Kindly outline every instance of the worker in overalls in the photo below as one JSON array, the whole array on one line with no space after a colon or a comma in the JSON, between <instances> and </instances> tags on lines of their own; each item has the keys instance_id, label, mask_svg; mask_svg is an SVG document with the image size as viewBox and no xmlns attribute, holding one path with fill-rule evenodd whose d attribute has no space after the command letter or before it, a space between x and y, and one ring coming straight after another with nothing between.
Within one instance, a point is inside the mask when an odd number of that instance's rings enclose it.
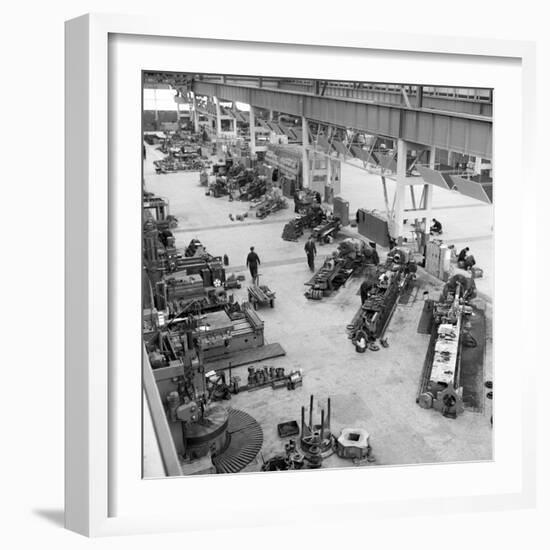
<instances>
[{"instance_id":1,"label":"worker in overalls","mask_svg":"<svg viewBox=\"0 0 550 550\"><path fill-rule=\"evenodd\" d=\"M314 240L311 235L305 245L304 249L306 253L308 265L312 273L315 269L315 265L314 263L317 252Z\"/></svg>"},{"instance_id":2,"label":"worker in overalls","mask_svg":"<svg viewBox=\"0 0 550 550\"><path fill-rule=\"evenodd\" d=\"M258 267L261 263L259 257L255 252L253 246L251 246L250 251L247 257L246 264L250 271L251 276L253 284L258 284Z\"/></svg>"},{"instance_id":3,"label":"worker in overalls","mask_svg":"<svg viewBox=\"0 0 550 550\"><path fill-rule=\"evenodd\" d=\"M367 279L365 279L360 286L361 305L362 304L364 304L368 297L372 286L371 282Z\"/></svg>"}]
</instances>

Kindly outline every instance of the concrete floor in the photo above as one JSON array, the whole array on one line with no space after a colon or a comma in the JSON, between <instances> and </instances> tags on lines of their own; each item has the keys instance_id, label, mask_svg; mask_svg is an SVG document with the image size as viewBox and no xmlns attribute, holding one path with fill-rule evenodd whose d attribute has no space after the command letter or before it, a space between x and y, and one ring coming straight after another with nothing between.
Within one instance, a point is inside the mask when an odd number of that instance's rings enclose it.
<instances>
[{"instance_id":1,"label":"concrete floor","mask_svg":"<svg viewBox=\"0 0 550 550\"><path fill-rule=\"evenodd\" d=\"M171 213L179 219L179 227L174 231L177 247L185 247L193 237L199 238L213 256L228 253L230 264L227 273L244 273L249 278L244 265L249 246L254 245L261 259L260 277L277 295L275 308L260 308L259 313L265 324L266 342L279 342L286 351L286 356L260 363L256 366L281 366L287 370L302 369L304 376L303 386L294 391L265 389L237 394L226 404L247 411L258 420L264 430L264 444L261 455L266 459L283 451L286 440L279 439L276 428L278 423L290 420L300 421L301 406L308 406L310 393L315 396L317 422L327 397L332 398L332 430L336 435L344 427L364 428L369 432L376 461L368 466L487 460L492 459L491 401L487 401L482 413L467 411L456 420L447 419L435 411L420 409L415 400L429 337L416 332L423 304L422 292L426 290L436 299L443 284L423 272L419 276L422 287L415 302L398 306L387 332L390 348L357 355L344 330L361 303L357 293L361 279L352 279L336 293L320 301L311 301L304 298L305 283L310 277L303 249L305 236L297 243L282 241L281 234L284 223L294 216L292 208L278 212L261 221L256 219L248 203L206 196L197 172L155 175L151 162L161 154L148 146L144 173L146 189L168 199ZM487 297L488 326L491 327L492 263L492 207L483 206L457 194L436 189L434 195L435 215L443 224L446 238L458 245L469 243L486 275L478 287ZM383 209L383 197L380 178L350 166L342 165L342 196L349 201L351 213L360 207ZM491 340L488 336L484 379L492 379ZM349 467L351 463L334 455L323 462L326 467ZM318 263L338 246L336 242L318 248ZM245 222L230 222L229 214L252 212ZM232 370L246 382L247 366ZM246 471L258 471L261 464L260 456ZM234 294L240 300L246 300L246 286Z\"/></svg>"}]
</instances>

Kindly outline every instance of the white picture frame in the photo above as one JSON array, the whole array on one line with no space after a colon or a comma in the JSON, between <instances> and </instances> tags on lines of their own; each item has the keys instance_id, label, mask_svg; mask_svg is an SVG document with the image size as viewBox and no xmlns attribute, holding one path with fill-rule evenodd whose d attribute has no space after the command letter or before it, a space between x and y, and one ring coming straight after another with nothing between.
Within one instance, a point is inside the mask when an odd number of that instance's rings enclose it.
<instances>
[{"instance_id":1,"label":"white picture frame","mask_svg":"<svg viewBox=\"0 0 550 550\"><path fill-rule=\"evenodd\" d=\"M254 49L311 57L312 68L320 55L340 55L342 60L383 55L387 66L400 67L397 81L412 68L402 60L414 57L421 71L444 61L473 66L469 78L474 80L477 68L494 65L495 70L486 75L487 83L511 73L507 88L495 85L495 168L501 191L497 187L496 217L496 266L505 266L507 248L513 247L525 261L535 255L535 219L527 216L529 205L510 193L513 181L532 182L534 114L535 49L532 43L482 39L404 35L348 29L252 29L218 28L196 22L192 34L181 35L181 23L161 18L101 14L82 16L66 23L66 528L90 536L208 529L214 516L218 527L287 523L299 512L301 521L319 521L318 512L284 502L290 488L310 491L314 500L324 497L334 519L359 521L363 517L391 517L459 511L514 509L535 505L535 431L529 419L535 417L536 348L520 341L514 349L504 347L515 331L526 331L536 303L534 286L527 284L526 270L512 275L520 292L521 313L512 330L506 319L506 289L511 277L502 270L495 287L495 361L498 370L499 420L495 424L495 460L490 464L453 464L323 472L323 491L317 491L309 473L287 476L255 475L149 481L136 477L138 456L134 456L141 428L140 361L135 368L135 377L121 378L121 346L140 337L139 315L115 339L111 331L120 325L121 311L137 311L131 300L141 273L136 272L127 286L121 265L132 266L140 247L135 222L140 219L139 192L135 196L125 187L113 185L123 170L131 183L140 164L140 119L131 122L141 90L132 91L120 113L108 109L121 104L114 96L142 70L173 70L177 65L177 48L207 47L211 54L179 68L197 71L208 60L212 67L231 47L249 48L251 56L239 62L250 69L241 73L255 74ZM197 495L196 504L181 514L170 513L175 494L183 490ZM200 493L215 490L232 495L232 514L228 515L220 504L201 500ZM511 131L522 144L516 164L507 168L504 141ZM337 487L360 481L369 489L365 492L337 491ZM345 65L325 68L327 77L339 71L358 71L358 67ZM506 227L506 218L515 214L518 231ZM131 349L129 362L142 354L140 348ZM270 497L263 500L253 498L255 490ZM196 512L209 504L208 515ZM121 392L121 381L128 384L128 392ZM135 147L137 162L129 161ZM121 130L120 115L128 124ZM147 56L142 48L147 40Z\"/></svg>"}]
</instances>

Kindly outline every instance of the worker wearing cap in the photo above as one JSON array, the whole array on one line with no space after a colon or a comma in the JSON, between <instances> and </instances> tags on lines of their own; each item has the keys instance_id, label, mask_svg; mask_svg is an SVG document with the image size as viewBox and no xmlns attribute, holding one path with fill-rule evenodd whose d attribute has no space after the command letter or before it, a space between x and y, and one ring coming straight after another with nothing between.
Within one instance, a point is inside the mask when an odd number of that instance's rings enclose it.
<instances>
[{"instance_id":1,"label":"worker wearing cap","mask_svg":"<svg viewBox=\"0 0 550 550\"><path fill-rule=\"evenodd\" d=\"M258 271L258 267L261 263L259 257L254 250L254 246L250 246L250 251L247 257L246 264L249 269L252 279L253 283L257 285Z\"/></svg>"}]
</instances>

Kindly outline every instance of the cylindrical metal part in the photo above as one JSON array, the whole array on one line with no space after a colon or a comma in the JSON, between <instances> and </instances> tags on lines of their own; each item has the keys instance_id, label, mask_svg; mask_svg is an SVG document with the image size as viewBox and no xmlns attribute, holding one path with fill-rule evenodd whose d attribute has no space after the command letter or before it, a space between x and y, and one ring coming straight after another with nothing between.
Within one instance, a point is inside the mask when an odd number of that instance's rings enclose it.
<instances>
[{"instance_id":1,"label":"cylindrical metal part","mask_svg":"<svg viewBox=\"0 0 550 550\"><path fill-rule=\"evenodd\" d=\"M331 401L330 396L327 400L327 427L330 432L331 409Z\"/></svg>"},{"instance_id":2,"label":"cylindrical metal part","mask_svg":"<svg viewBox=\"0 0 550 550\"><path fill-rule=\"evenodd\" d=\"M320 442L322 443L324 436L324 425L325 413L324 409L322 409L321 414L320 436Z\"/></svg>"},{"instance_id":3,"label":"cylindrical metal part","mask_svg":"<svg viewBox=\"0 0 550 550\"><path fill-rule=\"evenodd\" d=\"M302 437L304 433L305 412L305 408L306 407L302 406L301 411L301 432Z\"/></svg>"},{"instance_id":4,"label":"cylindrical metal part","mask_svg":"<svg viewBox=\"0 0 550 550\"><path fill-rule=\"evenodd\" d=\"M311 395L310 398L309 418L309 427L312 432L313 430L313 395Z\"/></svg>"}]
</instances>

